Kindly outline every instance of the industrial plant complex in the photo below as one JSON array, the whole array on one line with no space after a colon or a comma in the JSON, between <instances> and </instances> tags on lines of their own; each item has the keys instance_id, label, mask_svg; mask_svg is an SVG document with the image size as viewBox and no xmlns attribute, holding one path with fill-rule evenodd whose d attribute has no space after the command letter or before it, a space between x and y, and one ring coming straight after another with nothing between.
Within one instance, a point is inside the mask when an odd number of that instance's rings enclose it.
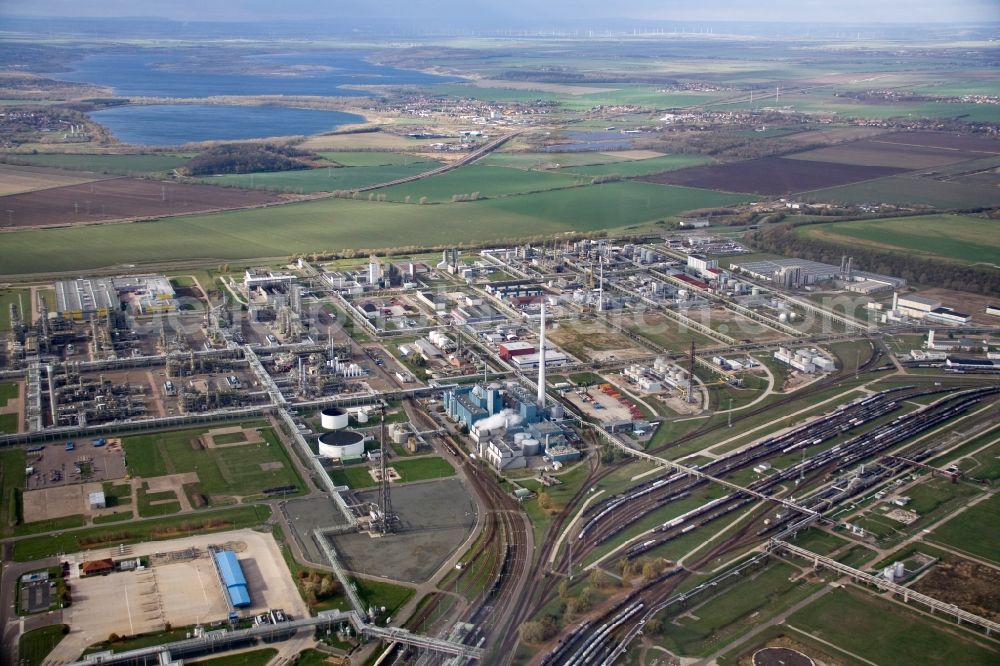
<instances>
[{"instance_id":1,"label":"industrial plant complex","mask_svg":"<svg viewBox=\"0 0 1000 666\"><path fill-rule=\"evenodd\" d=\"M776 505L768 553L798 548L784 540L844 501L911 470L925 469L933 446L858 469L851 463L994 399L998 344L993 335L955 328L992 316L988 311L965 315L906 287L905 281L860 270L847 256L840 267L799 260L740 261L737 244L725 246L736 259L726 269L681 236L642 241L586 240L547 246L490 247L475 252L445 251L439 263L372 257L354 269L297 260L289 265L251 268L218 278L230 306L216 304L178 277L126 275L55 282L53 302L39 292L8 306L12 329L4 334L4 377L18 387L17 428L0 438L25 456L24 522L80 520L97 531L101 522L175 513L190 521L238 498L265 502L304 561L331 571L328 588L346 596L347 610L302 615L301 603L259 587L256 558L244 556L245 542L225 535L148 556L108 543L68 559L67 587L105 575L138 581L186 568L214 578L218 596L200 612L200 623L222 623L168 649L171 655L198 654L209 635L228 646L300 625L367 639L389 636L420 651L480 660L488 626L483 609L515 599L526 571L524 534L515 521L492 522L499 579L455 631L439 635L385 633L392 613L363 600L348 572L362 569L393 579L392 562L411 548L425 549L433 559L405 576L428 577L483 526L483 511L545 501L567 470L582 470L599 458L624 454L666 469L656 482L638 484L620 499L602 497L566 535L581 558L669 499L687 496L700 482L719 483L728 491L640 538L626 538L614 552L635 560L683 531L732 512L757 497ZM859 371L870 351L844 352L844 345L903 326L928 333L893 353L895 367L993 380L944 400L922 384L888 389L832 407L833 415L691 461L650 454L671 422L719 414L729 421L755 406ZM831 477L804 501L774 495L780 480L829 466ZM423 506L446 498L452 509L474 499L476 509L435 539ZM826 304L816 294L863 299L853 311ZM563 650L611 649L579 634ZM932 396L929 408L899 412L907 396ZM863 543L873 528L845 518L846 529ZM906 565L894 563L880 579L898 584ZM167 604L156 617L187 617L182 607ZM161 441L157 460L149 460L146 441ZM788 455L799 463L781 468L773 456ZM40 597L30 609L66 603ZM102 653L101 663L118 663L118 653ZM501 492L488 475L499 475L506 487ZM730 476L737 469L752 470L754 477ZM866 430L891 415L893 423Z\"/></svg>"}]
</instances>

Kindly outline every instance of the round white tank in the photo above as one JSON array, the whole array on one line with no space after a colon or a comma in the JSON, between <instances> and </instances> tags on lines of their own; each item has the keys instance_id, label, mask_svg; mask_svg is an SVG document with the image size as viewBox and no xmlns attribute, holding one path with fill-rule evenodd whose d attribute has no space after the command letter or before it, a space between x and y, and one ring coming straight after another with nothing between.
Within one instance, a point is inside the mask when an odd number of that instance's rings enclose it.
<instances>
[{"instance_id":1,"label":"round white tank","mask_svg":"<svg viewBox=\"0 0 1000 666\"><path fill-rule=\"evenodd\" d=\"M408 429L397 424L397 427L391 432L392 441L396 444L401 445L406 443L409 437L409 433Z\"/></svg>"},{"instance_id":2,"label":"round white tank","mask_svg":"<svg viewBox=\"0 0 1000 666\"><path fill-rule=\"evenodd\" d=\"M367 423L369 420L369 415L368 410L362 409L357 412L355 417L358 423Z\"/></svg>"},{"instance_id":3,"label":"round white tank","mask_svg":"<svg viewBox=\"0 0 1000 666\"><path fill-rule=\"evenodd\" d=\"M365 449L364 442L364 435L358 432L350 430L337 430L322 434L318 439L319 456L338 459L363 455Z\"/></svg>"},{"instance_id":4,"label":"round white tank","mask_svg":"<svg viewBox=\"0 0 1000 666\"><path fill-rule=\"evenodd\" d=\"M529 438L528 433L520 432L514 434L514 441L519 443Z\"/></svg>"},{"instance_id":5,"label":"round white tank","mask_svg":"<svg viewBox=\"0 0 1000 666\"><path fill-rule=\"evenodd\" d=\"M779 322L783 323L788 321L788 314L783 312L779 314Z\"/></svg>"},{"instance_id":6,"label":"round white tank","mask_svg":"<svg viewBox=\"0 0 1000 666\"><path fill-rule=\"evenodd\" d=\"M329 407L321 410L321 425L324 430L339 430L348 427L348 415L345 410L335 407Z\"/></svg>"}]
</instances>

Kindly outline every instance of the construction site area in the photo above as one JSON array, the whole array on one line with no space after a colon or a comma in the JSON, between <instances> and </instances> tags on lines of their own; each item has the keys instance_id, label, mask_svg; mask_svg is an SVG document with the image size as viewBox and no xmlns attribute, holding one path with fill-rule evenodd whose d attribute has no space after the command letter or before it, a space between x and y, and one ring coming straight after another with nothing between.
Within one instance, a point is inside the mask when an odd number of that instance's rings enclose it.
<instances>
[{"instance_id":1,"label":"construction site area","mask_svg":"<svg viewBox=\"0 0 1000 666\"><path fill-rule=\"evenodd\" d=\"M417 583L425 581L453 554L469 535L478 519L479 511L466 484L458 479L444 479L396 486L392 488L392 499L398 523L393 534L383 538L364 532L327 535L343 559L348 569L364 574ZM361 504L377 502L377 494L374 490L352 494Z\"/></svg>"},{"instance_id":2,"label":"construction site area","mask_svg":"<svg viewBox=\"0 0 1000 666\"><path fill-rule=\"evenodd\" d=\"M292 617L304 617L307 612L274 540L270 535L248 529L173 540L165 543L147 543L68 555L65 559L70 565L69 582L73 590L73 605L63 611L65 621L72 629L51 655L51 659L64 662L73 661L89 646L104 640L111 634L126 636L162 631L169 626L194 626L226 620L234 609L211 556L213 548L236 552L249 591L250 605L238 609L241 617L278 607ZM100 562L104 559L116 561L141 560L149 564L92 575L83 575L85 562Z\"/></svg>"}]
</instances>

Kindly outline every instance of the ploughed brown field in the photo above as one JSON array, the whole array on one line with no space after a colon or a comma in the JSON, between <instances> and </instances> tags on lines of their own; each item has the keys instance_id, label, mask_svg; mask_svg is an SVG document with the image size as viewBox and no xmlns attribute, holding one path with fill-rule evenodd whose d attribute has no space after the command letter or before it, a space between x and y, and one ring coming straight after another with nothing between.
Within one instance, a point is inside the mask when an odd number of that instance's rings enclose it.
<instances>
[{"instance_id":1,"label":"ploughed brown field","mask_svg":"<svg viewBox=\"0 0 1000 666\"><path fill-rule=\"evenodd\" d=\"M81 224L110 220L143 218L231 209L265 204L284 200L280 195L266 192L224 188L206 185L175 183L126 178L117 178L0 197L0 226L28 227Z\"/></svg>"},{"instance_id":2,"label":"ploughed brown field","mask_svg":"<svg viewBox=\"0 0 1000 666\"><path fill-rule=\"evenodd\" d=\"M959 134L947 132L898 132L877 136L878 141L965 151L977 153L1000 154L1000 140L983 135ZM968 158L983 157L984 155L973 155Z\"/></svg>"},{"instance_id":3,"label":"ploughed brown field","mask_svg":"<svg viewBox=\"0 0 1000 666\"><path fill-rule=\"evenodd\" d=\"M794 154L786 157L794 159L869 166L895 167L909 169L921 169L1000 155L1000 142L987 136L963 135L940 132L898 132L877 136L866 140L850 141Z\"/></svg>"},{"instance_id":4,"label":"ploughed brown field","mask_svg":"<svg viewBox=\"0 0 1000 666\"><path fill-rule=\"evenodd\" d=\"M728 164L696 167L650 175L637 179L655 183L686 186L726 191L771 195L780 195L848 184L901 173L908 169L877 166L864 166L772 157Z\"/></svg>"}]
</instances>

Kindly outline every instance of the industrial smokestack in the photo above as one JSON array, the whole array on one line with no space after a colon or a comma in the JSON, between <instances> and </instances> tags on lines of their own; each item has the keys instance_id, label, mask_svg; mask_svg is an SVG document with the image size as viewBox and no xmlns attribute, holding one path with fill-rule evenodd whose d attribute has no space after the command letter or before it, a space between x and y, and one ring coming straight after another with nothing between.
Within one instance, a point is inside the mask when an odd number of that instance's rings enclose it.
<instances>
[{"instance_id":1,"label":"industrial smokestack","mask_svg":"<svg viewBox=\"0 0 1000 666\"><path fill-rule=\"evenodd\" d=\"M544 410L545 406L545 380L546 360L545 337L545 302L543 297L541 307L540 332L539 355L538 385L537 404L540 410Z\"/></svg>"}]
</instances>

